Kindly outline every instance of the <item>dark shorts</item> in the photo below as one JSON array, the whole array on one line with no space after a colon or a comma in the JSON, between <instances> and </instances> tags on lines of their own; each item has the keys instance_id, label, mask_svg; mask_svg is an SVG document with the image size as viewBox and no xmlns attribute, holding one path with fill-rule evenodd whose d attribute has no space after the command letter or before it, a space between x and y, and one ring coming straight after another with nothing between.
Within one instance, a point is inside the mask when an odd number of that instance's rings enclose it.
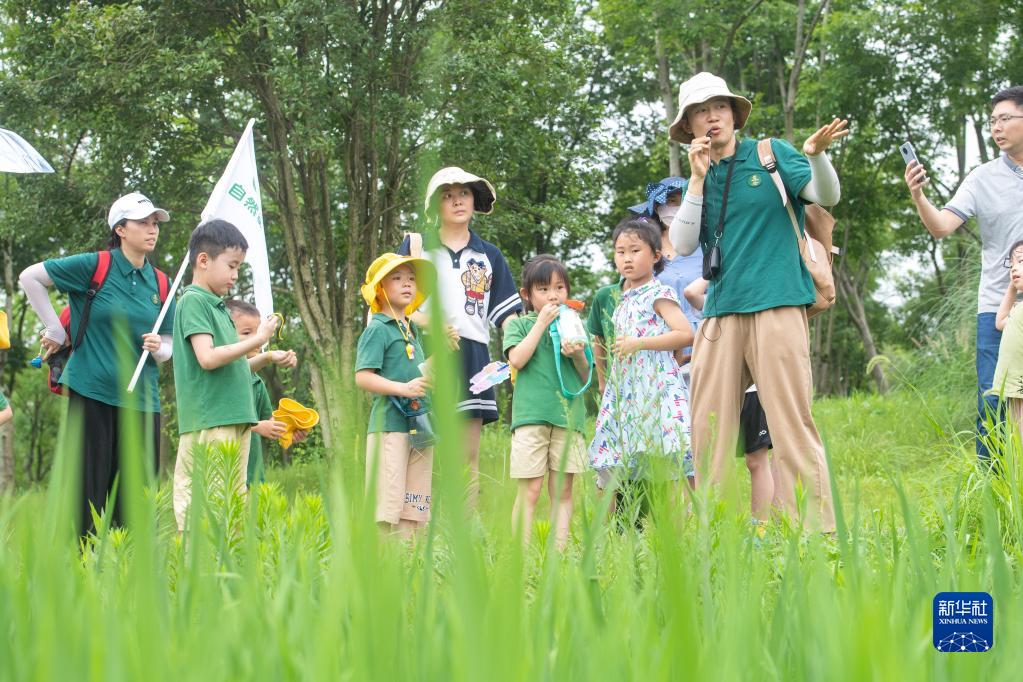
<instances>
[{"instance_id":1,"label":"dark shorts","mask_svg":"<svg viewBox=\"0 0 1023 682\"><path fill-rule=\"evenodd\" d=\"M743 438L743 454L750 454L764 448L771 449L773 446L768 428L767 421L756 390L745 394L740 414L740 427Z\"/></svg>"},{"instance_id":2,"label":"dark shorts","mask_svg":"<svg viewBox=\"0 0 1023 682\"><path fill-rule=\"evenodd\" d=\"M471 340L463 338L458 342L462 365L462 394L456 410L468 418L479 418L486 424L496 421L499 417L496 400L496 392L493 386L478 394L472 394L469 390L470 378L484 368L491 360L487 345Z\"/></svg>"}]
</instances>

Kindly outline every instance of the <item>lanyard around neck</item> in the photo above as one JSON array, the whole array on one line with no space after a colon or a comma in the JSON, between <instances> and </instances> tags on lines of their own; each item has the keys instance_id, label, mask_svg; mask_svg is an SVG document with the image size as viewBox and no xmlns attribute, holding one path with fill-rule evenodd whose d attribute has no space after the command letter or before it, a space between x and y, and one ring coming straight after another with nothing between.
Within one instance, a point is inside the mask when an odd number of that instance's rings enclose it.
<instances>
[{"instance_id":1,"label":"lanyard around neck","mask_svg":"<svg viewBox=\"0 0 1023 682\"><path fill-rule=\"evenodd\" d=\"M719 243L723 233L726 215L729 192L732 176L737 160L734 155L729 163L728 173L727 172L718 223L715 234L715 244Z\"/></svg>"}]
</instances>

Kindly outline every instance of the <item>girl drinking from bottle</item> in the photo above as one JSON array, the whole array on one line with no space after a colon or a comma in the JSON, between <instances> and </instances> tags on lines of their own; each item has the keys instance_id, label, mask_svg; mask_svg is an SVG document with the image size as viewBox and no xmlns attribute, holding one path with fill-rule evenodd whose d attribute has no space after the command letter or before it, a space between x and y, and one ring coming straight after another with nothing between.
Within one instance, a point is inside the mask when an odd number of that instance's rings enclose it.
<instances>
[{"instance_id":1,"label":"girl drinking from bottle","mask_svg":"<svg viewBox=\"0 0 1023 682\"><path fill-rule=\"evenodd\" d=\"M677 480L684 467L688 475L692 460L687 454L689 423L688 399L673 351L693 344L693 333L673 289L658 282L655 276L663 267L660 230L651 220L640 217L625 220L616 227L612 235L615 265L625 282L621 301L613 315L615 338L611 363L596 422L596 433L589 449L590 464L598 473L598 487L604 489L617 477L618 482L650 478L662 468L669 479Z\"/></svg>"},{"instance_id":2,"label":"girl drinking from bottle","mask_svg":"<svg viewBox=\"0 0 1023 682\"><path fill-rule=\"evenodd\" d=\"M569 318L574 311L562 313L570 294L570 284L565 266L552 255L539 255L527 262L523 269L521 295L527 315L510 320L504 331L504 351L510 365L518 371L512 402L511 478L519 479L518 493L513 509L513 528L528 546L535 509L547 474L557 548L563 549L567 542L573 506L572 493L574 475L586 471L586 453L582 433L585 417L584 401L580 396L588 385L593 367L585 332L580 322L575 333L559 327L559 316Z\"/></svg>"}]
</instances>

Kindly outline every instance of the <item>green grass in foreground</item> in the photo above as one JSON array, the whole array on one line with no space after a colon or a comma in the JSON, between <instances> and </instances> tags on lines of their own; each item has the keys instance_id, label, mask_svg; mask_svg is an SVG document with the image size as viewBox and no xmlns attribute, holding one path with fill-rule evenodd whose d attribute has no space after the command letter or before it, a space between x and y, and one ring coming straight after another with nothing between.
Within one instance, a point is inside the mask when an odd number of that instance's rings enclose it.
<instances>
[{"instance_id":1,"label":"green grass in foreground","mask_svg":"<svg viewBox=\"0 0 1023 682\"><path fill-rule=\"evenodd\" d=\"M466 515L459 503L463 481L454 448L441 445L434 487L436 505L430 534L413 549L380 540L362 497L362 458L346 457L334 469L312 466L272 473L272 482L253 491L249 503L224 498L216 479L229 463L216 456L208 474L210 495L197 485L194 512L200 520L182 542L175 536L167 486L142 494L139 471L126 472L131 529L105 533L81 556L68 525L71 471L60 465L47 492L5 499L0 507L0 625L0 679L223 679L478 680L713 679L717 680L1012 679L1023 666L1021 600L1020 452L1010 447L1004 478L991 484L972 467L972 445L954 435L962 420L922 409L919 399L898 394L821 401L817 407L843 509L837 540L801 534L776 523L761 544L754 543L744 508L696 498L693 514L663 498L642 530L610 531L588 476L577 484L577 510L571 546L563 557L539 540L526 554L508 532L514 489L506 474L508 434L495 426L485 430L481 515ZM988 654L940 654L931 647L931 599L943 590L989 590L995 597L996 644Z\"/></svg>"}]
</instances>

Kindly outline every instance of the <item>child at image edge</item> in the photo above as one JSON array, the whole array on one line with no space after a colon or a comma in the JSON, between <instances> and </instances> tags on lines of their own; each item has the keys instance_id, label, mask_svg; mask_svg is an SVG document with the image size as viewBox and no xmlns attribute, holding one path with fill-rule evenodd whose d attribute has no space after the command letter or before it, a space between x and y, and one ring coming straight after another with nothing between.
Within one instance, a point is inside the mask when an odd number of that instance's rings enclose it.
<instances>
[{"instance_id":1,"label":"child at image edge","mask_svg":"<svg viewBox=\"0 0 1023 682\"><path fill-rule=\"evenodd\" d=\"M1010 282L996 315L995 327L1002 333L992 387L989 393L998 396L1007 403L1009 419L1014 421L1023 438L1023 308L1018 303L1019 296L1023 291L1023 240L1014 243L1009 251L1008 262L1010 269Z\"/></svg>"}]
</instances>

